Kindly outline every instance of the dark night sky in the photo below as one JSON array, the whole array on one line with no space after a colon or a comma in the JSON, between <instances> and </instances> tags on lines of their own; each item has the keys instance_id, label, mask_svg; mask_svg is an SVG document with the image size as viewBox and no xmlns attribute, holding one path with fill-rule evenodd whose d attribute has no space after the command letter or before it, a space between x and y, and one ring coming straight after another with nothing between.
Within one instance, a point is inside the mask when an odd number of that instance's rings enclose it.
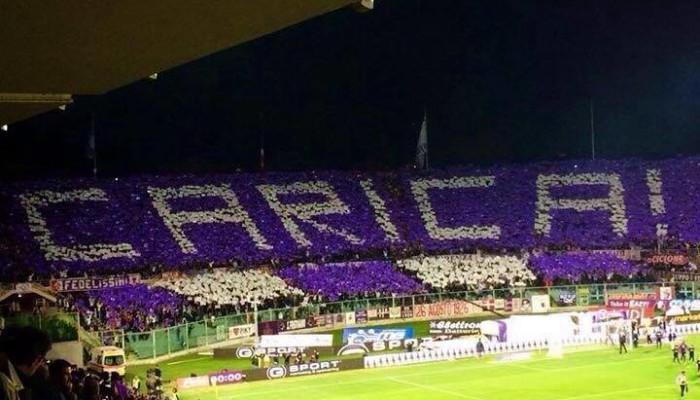
<instances>
[{"instance_id":1,"label":"dark night sky","mask_svg":"<svg viewBox=\"0 0 700 400\"><path fill-rule=\"evenodd\" d=\"M0 134L0 180L91 175L91 163L85 156L91 114L96 115L98 157L101 176L243 170L257 170L260 138L264 132L267 169L280 170L321 169L394 169L412 163L423 109L428 109L431 166L589 157L589 99L594 98L599 157L663 157L700 152L700 27L700 8L695 1L534 1L457 1L376 0L375 11L361 13L345 8L160 74L159 80L143 80L102 96L77 98L66 112L55 111L12 126L9 132Z\"/></svg>"}]
</instances>

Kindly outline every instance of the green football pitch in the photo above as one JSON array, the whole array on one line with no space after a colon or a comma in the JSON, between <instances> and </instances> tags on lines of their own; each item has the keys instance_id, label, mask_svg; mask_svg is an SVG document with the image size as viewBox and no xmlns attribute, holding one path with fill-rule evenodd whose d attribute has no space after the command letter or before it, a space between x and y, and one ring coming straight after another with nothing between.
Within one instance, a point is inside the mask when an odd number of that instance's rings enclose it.
<instances>
[{"instance_id":1,"label":"green football pitch","mask_svg":"<svg viewBox=\"0 0 700 400\"><path fill-rule=\"evenodd\" d=\"M637 349L629 349L629 353L620 355L615 347L599 347L582 350L565 349L563 358L548 358L545 352L533 352L529 358L515 361L499 360L498 356L437 362L426 364L332 373L320 375L236 384L179 392L182 400L289 399L376 399L381 400L440 399L497 400L504 399L531 400L626 399L652 400L680 398L679 391L674 382L677 374L684 368L688 372L690 393L686 398L700 398L700 387L694 365L689 362L683 365L673 364L669 345L665 344L662 349L644 345ZM186 359L176 366L184 368L188 364L208 364L208 360ZM688 342L700 342L700 336L688 336ZM164 371L171 369L164 365Z\"/></svg>"}]
</instances>

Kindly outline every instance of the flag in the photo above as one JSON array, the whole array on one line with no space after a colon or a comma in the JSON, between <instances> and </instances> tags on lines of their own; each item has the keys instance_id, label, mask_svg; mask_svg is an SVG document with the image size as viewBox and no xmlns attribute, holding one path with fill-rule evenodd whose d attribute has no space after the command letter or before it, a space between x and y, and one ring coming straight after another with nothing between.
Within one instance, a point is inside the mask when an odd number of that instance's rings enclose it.
<instances>
[{"instance_id":1,"label":"flag","mask_svg":"<svg viewBox=\"0 0 700 400\"><path fill-rule=\"evenodd\" d=\"M264 149L261 145L260 150L260 158L259 156L260 170L262 172L264 172L265 166L265 154Z\"/></svg>"},{"instance_id":2,"label":"flag","mask_svg":"<svg viewBox=\"0 0 700 400\"><path fill-rule=\"evenodd\" d=\"M416 154L416 166L421 169L428 169L428 152L427 129L427 112L425 112L420 131L417 145Z\"/></svg>"},{"instance_id":3,"label":"flag","mask_svg":"<svg viewBox=\"0 0 700 400\"><path fill-rule=\"evenodd\" d=\"M91 160L95 160L96 154L96 147L95 130L95 126L94 115L91 119L91 123L87 142L86 147L86 157Z\"/></svg>"}]
</instances>

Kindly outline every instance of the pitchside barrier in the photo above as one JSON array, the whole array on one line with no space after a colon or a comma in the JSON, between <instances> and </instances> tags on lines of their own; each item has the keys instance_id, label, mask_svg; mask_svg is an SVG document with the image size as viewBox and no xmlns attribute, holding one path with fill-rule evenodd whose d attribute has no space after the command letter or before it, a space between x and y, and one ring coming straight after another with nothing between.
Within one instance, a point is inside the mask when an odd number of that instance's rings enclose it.
<instances>
[{"instance_id":1,"label":"pitchside barrier","mask_svg":"<svg viewBox=\"0 0 700 400\"><path fill-rule=\"evenodd\" d=\"M500 343L484 342L484 351L480 355L473 344L467 344L459 340L438 342L441 348L431 349L420 349L415 351L385 354L368 355L355 359L322 359L316 362L288 365L275 365L265 368L258 368L246 370L224 370L210 373L206 376L196 376L177 379L177 386L181 389L188 389L264 380L275 380L302 376L315 375L359 369L367 369L426 363L491 355L500 355L524 353L541 350L546 350L551 347L547 339L516 342L504 342ZM559 344L564 348L592 345L602 345L606 343L606 338L602 335L564 337ZM700 324L688 324L684 325L669 326L668 330L680 336L700 333Z\"/></svg>"},{"instance_id":2,"label":"pitchside barrier","mask_svg":"<svg viewBox=\"0 0 700 400\"><path fill-rule=\"evenodd\" d=\"M457 345L453 347L448 347L432 350L427 349L414 352L376 355L369 355L364 357L364 368L374 368L401 365L423 363L473 357L479 356L473 346L468 347ZM548 349L550 344L545 340L513 343L484 343L484 355L492 355L525 352ZM602 336L580 336L565 338L561 341L562 347L567 348L586 345L604 344L606 339ZM668 330L680 336L700 333L700 324L688 324L686 325L677 325L668 327Z\"/></svg>"},{"instance_id":3,"label":"pitchside barrier","mask_svg":"<svg viewBox=\"0 0 700 400\"><path fill-rule=\"evenodd\" d=\"M663 283L621 283L607 284L519 288L473 292L451 292L380 298L360 299L349 301L259 311L257 317L259 334L277 334L312 329L332 330L351 326L407 320L441 318L457 318L490 311L506 313L530 313L535 311L531 301L534 296L548 296L550 300L548 307L553 311L567 307L605 306L608 296L632 294L656 293ZM187 351L237 340L252 340L255 330L253 312L209 319L146 332L125 333L121 341L130 361L160 358L180 355ZM685 298L696 298L699 282L678 282L673 285L676 295Z\"/></svg>"}]
</instances>

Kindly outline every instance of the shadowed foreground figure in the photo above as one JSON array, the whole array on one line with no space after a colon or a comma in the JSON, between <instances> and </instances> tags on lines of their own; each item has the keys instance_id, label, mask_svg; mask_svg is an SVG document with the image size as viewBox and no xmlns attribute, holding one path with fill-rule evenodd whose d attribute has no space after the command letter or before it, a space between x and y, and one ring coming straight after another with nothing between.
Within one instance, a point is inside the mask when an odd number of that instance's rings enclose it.
<instances>
[{"instance_id":1,"label":"shadowed foreground figure","mask_svg":"<svg viewBox=\"0 0 700 400\"><path fill-rule=\"evenodd\" d=\"M51 342L47 335L40 330L32 327L10 327L0 334L0 400L40 400L41 394L36 392L37 384L34 375L40 367L44 366L45 356L51 348Z\"/></svg>"}]
</instances>

